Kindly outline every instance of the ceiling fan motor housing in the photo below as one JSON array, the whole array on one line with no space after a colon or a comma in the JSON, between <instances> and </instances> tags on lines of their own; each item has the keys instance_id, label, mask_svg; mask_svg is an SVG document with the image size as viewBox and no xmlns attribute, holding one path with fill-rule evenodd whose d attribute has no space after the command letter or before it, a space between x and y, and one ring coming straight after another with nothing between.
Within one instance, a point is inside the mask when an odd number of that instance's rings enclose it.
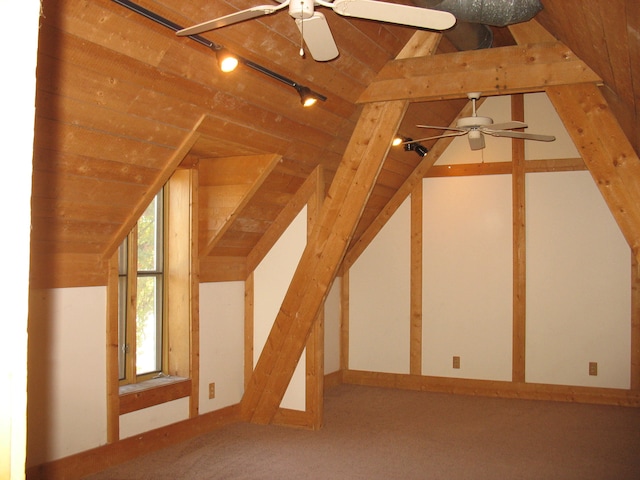
<instances>
[{"instance_id":1,"label":"ceiling fan motor housing","mask_svg":"<svg viewBox=\"0 0 640 480\"><path fill-rule=\"evenodd\" d=\"M493 120L489 117L477 116L473 116L471 117L466 117L460 118L457 122L456 126L459 128L470 128L483 126L487 126L493 124Z\"/></svg>"},{"instance_id":2,"label":"ceiling fan motor housing","mask_svg":"<svg viewBox=\"0 0 640 480\"><path fill-rule=\"evenodd\" d=\"M289 13L293 18L298 19L307 19L312 17L314 13L314 0L291 0L289 7Z\"/></svg>"}]
</instances>

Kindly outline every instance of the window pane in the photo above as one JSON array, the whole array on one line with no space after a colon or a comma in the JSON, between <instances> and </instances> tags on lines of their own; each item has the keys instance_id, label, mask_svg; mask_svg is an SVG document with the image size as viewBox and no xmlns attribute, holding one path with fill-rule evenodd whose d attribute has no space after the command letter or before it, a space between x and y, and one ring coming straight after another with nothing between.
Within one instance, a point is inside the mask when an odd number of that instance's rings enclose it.
<instances>
[{"instance_id":1,"label":"window pane","mask_svg":"<svg viewBox=\"0 0 640 480\"><path fill-rule=\"evenodd\" d=\"M162 260L161 250L162 252L161 237L162 228L161 215L162 211L161 207L162 203L161 193L159 193L147 208L141 217L138 222L138 263L137 270L150 272L159 271Z\"/></svg>"},{"instance_id":2,"label":"window pane","mask_svg":"<svg viewBox=\"0 0 640 480\"><path fill-rule=\"evenodd\" d=\"M161 370L162 348L162 312L161 305L162 291L161 278L154 276L139 276L137 280L136 337L136 374L140 375Z\"/></svg>"}]
</instances>

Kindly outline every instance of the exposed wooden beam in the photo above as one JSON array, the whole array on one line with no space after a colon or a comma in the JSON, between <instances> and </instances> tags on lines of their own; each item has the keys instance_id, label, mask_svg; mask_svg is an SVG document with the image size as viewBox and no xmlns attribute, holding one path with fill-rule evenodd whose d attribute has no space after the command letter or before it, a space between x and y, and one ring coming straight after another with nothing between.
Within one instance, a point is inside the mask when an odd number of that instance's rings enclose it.
<instances>
[{"instance_id":1,"label":"exposed wooden beam","mask_svg":"<svg viewBox=\"0 0 640 480\"><path fill-rule=\"evenodd\" d=\"M512 381L518 383L525 383L526 341L526 232L525 155L524 139L513 139L512 140L512 198L513 232L512 240L513 250L513 282L512 303L513 307L512 328ZM512 95L511 100L511 118L516 121L524 122L524 95Z\"/></svg>"},{"instance_id":2,"label":"exposed wooden beam","mask_svg":"<svg viewBox=\"0 0 640 480\"><path fill-rule=\"evenodd\" d=\"M599 89L593 84L548 87L547 93L572 139L579 151L636 258L640 260L640 160L609 108Z\"/></svg>"},{"instance_id":3,"label":"exposed wooden beam","mask_svg":"<svg viewBox=\"0 0 640 480\"><path fill-rule=\"evenodd\" d=\"M601 78L596 74L567 47L559 42L519 46L512 46L486 50L468 51L414 58L398 59L388 63L359 98L359 103L399 100L423 101L465 97L469 91L481 91L485 95L508 94L541 91L547 86L583 83L602 83Z\"/></svg>"},{"instance_id":4,"label":"exposed wooden beam","mask_svg":"<svg viewBox=\"0 0 640 480\"><path fill-rule=\"evenodd\" d=\"M438 140L431 149L389 201L367 229L350 248L343 262L342 268L343 272L350 268L375 237L393 214L407 197L414 189L417 184L426 176L428 171L444 152L453 140L453 137L446 137ZM463 108L457 118L467 116L471 114L472 107L469 102ZM451 125L455 125L456 121L455 119Z\"/></svg>"},{"instance_id":5,"label":"exposed wooden beam","mask_svg":"<svg viewBox=\"0 0 640 480\"><path fill-rule=\"evenodd\" d=\"M248 385L241 403L243 414L256 423L270 423L276 413L327 293L335 277L350 240L391 144L392 139L407 108L407 102L368 103L364 108L331 186L317 223L304 251L291 283Z\"/></svg>"}]
</instances>

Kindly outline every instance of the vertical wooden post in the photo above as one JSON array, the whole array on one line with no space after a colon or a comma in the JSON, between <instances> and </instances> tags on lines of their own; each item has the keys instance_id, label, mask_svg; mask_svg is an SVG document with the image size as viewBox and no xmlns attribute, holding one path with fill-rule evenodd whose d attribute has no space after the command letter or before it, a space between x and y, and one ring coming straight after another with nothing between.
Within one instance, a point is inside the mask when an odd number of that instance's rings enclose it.
<instances>
[{"instance_id":1,"label":"vertical wooden post","mask_svg":"<svg viewBox=\"0 0 640 480\"><path fill-rule=\"evenodd\" d=\"M513 312L512 351L512 382L522 383L525 381L526 311L526 258L525 215L525 170L524 139L512 139L512 195L513 217ZM518 121L524 121L524 98L522 94L518 94L511 97L512 119Z\"/></svg>"},{"instance_id":2,"label":"vertical wooden post","mask_svg":"<svg viewBox=\"0 0 640 480\"><path fill-rule=\"evenodd\" d=\"M422 253L422 214L423 192L422 187L423 183L421 179L416 185L411 194L411 264L410 283L411 295L410 316L411 320L410 333L410 373L414 375L422 375L422 369L422 266L423 262Z\"/></svg>"},{"instance_id":3,"label":"vertical wooden post","mask_svg":"<svg viewBox=\"0 0 640 480\"><path fill-rule=\"evenodd\" d=\"M119 390L118 331L118 254L117 251L108 262L107 293L106 342L106 368L107 408L107 443L112 443L119 440Z\"/></svg>"},{"instance_id":4,"label":"vertical wooden post","mask_svg":"<svg viewBox=\"0 0 640 480\"><path fill-rule=\"evenodd\" d=\"M317 430L322 427L323 419L324 372L324 310L320 309L306 344L306 409L310 419L310 427ZM319 217L325 195L325 182L322 168L318 168L314 172L316 188L307 205L307 228L310 235Z\"/></svg>"}]
</instances>

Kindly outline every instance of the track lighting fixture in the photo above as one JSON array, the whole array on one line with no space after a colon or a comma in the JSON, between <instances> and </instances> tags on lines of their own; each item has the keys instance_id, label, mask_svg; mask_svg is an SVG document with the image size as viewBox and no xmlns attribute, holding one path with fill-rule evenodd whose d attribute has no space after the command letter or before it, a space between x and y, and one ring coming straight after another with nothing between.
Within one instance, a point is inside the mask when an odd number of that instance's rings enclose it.
<instances>
[{"instance_id":1,"label":"track lighting fixture","mask_svg":"<svg viewBox=\"0 0 640 480\"><path fill-rule=\"evenodd\" d=\"M238 67L239 61L238 57L230 52L225 48L221 48L215 52L217 57L219 67L221 71L227 73L233 71Z\"/></svg>"},{"instance_id":2,"label":"track lighting fixture","mask_svg":"<svg viewBox=\"0 0 640 480\"><path fill-rule=\"evenodd\" d=\"M245 65L274 79L292 87L297 91L301 98L301 102L305 107L313 105L319 100L326 101L327 97L311 90L311 89L256 63L235 55L231 53L224 47L208 40L198 35L188 35L189 38L213 50L216 54L220 70L224 72L231 72L240 64ZM178 31L184 28L172 22L149 10L134 3L129 0L112 0L116 3L129 9L174 31Z\"/></svg>"},{"instance_id":3,"label":"track lighting fixture","mask_svg":"<svg viewBox=\"0 0 640 480\"><path fill-rule=\"evenodd\" d=\"M405 151L414 151L421 157L425 157L429 151L426 147L419 143L415 142L410 138L400 138L396 137L393 142L393 145L398 145L402 144Z\"/></svg>"}]
</instances>

